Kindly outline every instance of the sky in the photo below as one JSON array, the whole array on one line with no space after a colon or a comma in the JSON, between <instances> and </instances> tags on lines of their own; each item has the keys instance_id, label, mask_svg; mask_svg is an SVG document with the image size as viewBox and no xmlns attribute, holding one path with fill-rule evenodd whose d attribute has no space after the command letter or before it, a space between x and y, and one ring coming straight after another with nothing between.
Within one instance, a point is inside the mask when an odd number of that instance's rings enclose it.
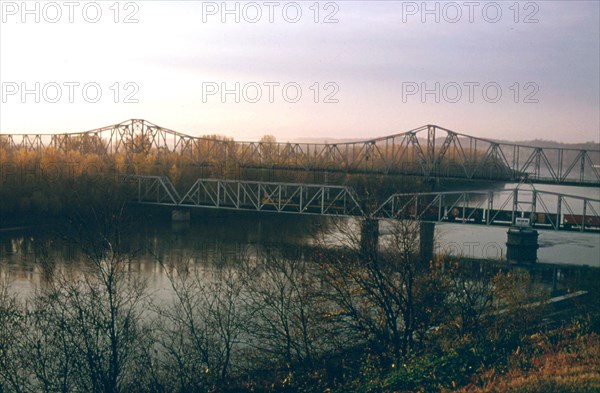
<instances>
[{"instance_id":1,"label":"sky","mask_svg":"<svg viewBox=\"0 0 600 393\"><path fill-rule=\"evenodd\" d=\"M258 1L254 2L158 1L53 1L0 1L0 132L5 133L54 133L84 131L136 118L191 135L220 134L239 140L257 140L267 133L282 141L304 138L368 138L398 133L430 123L479 137L507 140L545 139L573 143L600 140L600 1L467 2L355 1Z\"/></svg>"}]
</instances>

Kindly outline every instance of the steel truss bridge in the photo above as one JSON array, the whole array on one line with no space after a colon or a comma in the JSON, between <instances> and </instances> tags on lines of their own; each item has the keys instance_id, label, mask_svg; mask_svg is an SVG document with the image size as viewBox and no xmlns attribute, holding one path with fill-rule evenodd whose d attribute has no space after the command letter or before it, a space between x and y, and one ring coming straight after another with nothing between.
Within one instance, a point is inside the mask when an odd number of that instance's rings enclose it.
<instances>
[{"instance_id":1,"label":"steel truss bridge","mask_svg":"<svg viewBox=\"0 0 600 393\"><path fill-rule=\"evenodd\" d=\"M527 217L537 229L592 231L600 233L600 199L590 198L522 188L497 190L395 194L371 212L367 212L354 190L348 186L209 179L198 179L185 194L180 194L166 176L128 176L123 180L136 188L135 202L142 204L158 205L179 208L203 208L263 212L386 219L402 219L482 225L493 225L508 226L513 225L518 217Z\"/></svg>"},{"instance_id":2,"label":"steel truss bridge","mask_svg":"<svg viewBox=\"0 0 600 393\"><path fill-rule=\"evenodd\" d=\"M79 133L57 134L0 134L0 152L10 153L22 149L38 151L51 147L60 152L76 151L110 156L120 154L130 158L137 154L158 153L175 153L188 158L192 164L203 166L225 165L232 168L259 168L356 173L393 174L446 178L475 179L518 182L525 179L531 183L542 183L562 185L600 186L600 150L587 150L540 147L500 142L466 135L434 125L428 125L394 135L362 141L342 143L301 143L239 142L191 136L156 125L144 120L135 119L114 125Z\"/></svg>"}]
</instances>

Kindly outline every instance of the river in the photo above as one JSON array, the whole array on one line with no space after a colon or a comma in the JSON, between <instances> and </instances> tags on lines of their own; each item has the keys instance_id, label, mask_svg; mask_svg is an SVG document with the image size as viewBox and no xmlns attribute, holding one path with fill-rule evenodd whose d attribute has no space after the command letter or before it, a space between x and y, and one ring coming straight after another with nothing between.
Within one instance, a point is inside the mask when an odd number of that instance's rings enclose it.
<instances>
[{"instance_id":1,"label":"river","mask_svg":"<svg viewBox=\"0 0 600 393\"><path fill-rule=\"evenodd\" d=\"M506 256L506 227L491 227L441 223L436 226L436 238L438 250L464 255L475 258L484 258L500 259ZM600 233L559 232L550 230L540 230L538 239L540 247L538 251L538 262L557 264L584 265L600 267ZM600 188L545 185L535 185L536 190L579 196L600 200ZM515 188L518 184L506 184L503 189L510 190ZM573 205L574 213L581 214L579 206ZM531 186L520 186L526 190L530 190ZM554 206L549 204L549 210L553 211Z\"/></svg>"},{"instance_id":2,"label":"river","mask_svg":"<svg viewBox=\"0 0 600 393\"><path fill-rule=\"evenodd\" d=\"M314 243L314 239L326 228L332 229L327 219L308 216L280 215L269 213L247 213L207 211L193 215L191 223L171 223L167 221L150 222L143 217L134 228L125 235L139 253L139 263L131 271L144 275L149 281L150 287L158 291L165 290L169 285L161 266L157 261L157 255L164 261L192 257L201 265L217 260L226 261L242 254L253 253L265 248L275 248L281 250L295 250ZM67 269L77 269L81 255L77 250L77 246L65 241L66 236L50 224L41 226L0 231L0 278L11 282L12 286L20 291L27 291L39 284L47 272L40 260L50 257L53 261L60 261ZM506 228L443 223L436 225L436 242L438 251L476 258L504 259L506 254ZM557 264L586 265L600 268L600 233L559 232L548 230L539 230L538 262ZM539 186L535 189L600 199L600 188ZM390 222L383 222L380 226L383 240L389 235ZM508 189L515 187L509 184L504 187Z\"/></svg>"}]
</instances>

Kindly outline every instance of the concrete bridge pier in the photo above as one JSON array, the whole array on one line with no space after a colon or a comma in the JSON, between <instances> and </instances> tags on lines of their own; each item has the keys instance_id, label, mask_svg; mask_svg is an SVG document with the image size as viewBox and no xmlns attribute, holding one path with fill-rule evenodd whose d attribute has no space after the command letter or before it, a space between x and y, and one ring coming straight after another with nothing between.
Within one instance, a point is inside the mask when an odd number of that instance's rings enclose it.
<instances>
[{"instance_id":1,"label":"concrete bridge pier","mask_svg":"<svg viewBox=\"0 0 600 393\"><path fill-rule=\"evenodd\" d=\"M368 218L361 221L361 229L360 248L361 254L366 256L375 257L377 254L379 239L379 219ZM421 222L419 229L419 257L422 262L428 262L433 260L434 256L434 243L435 223L431 222Z\"/></svg>"},{"instance_id":2,"label":"concrete bridge pier","mask_svg":"<svg viewBox=\"0 0 600 393\"><path fill-rule=\"evenodd\" d=\"M526 225L511 226L507 233L507 261L515 263L522 263L529 264L537 262L537 250L539 249L538 238L538 231L529 226L527 221Z\"/></svg>"},{"instance_id":3,"label":"concrete bridge pier","mask_svg":"<svg viewBox=\"0 0 600 393\"><path fill-rule=\"evenodd\" d=\"M434 243L435 223L431 222L420 222L419 235L419 258L422 263L427 263L433 260L434 256Z\"/></svg>"},{"instance_id":4,"label":"concrete bridge pier","mask_svg":"<svg viewBox=\"0 0 600 393\"><path fill-rule=\"evenodd\" d=\"M361 229L360 248L361 254L366 256L375 257L377 254L378 245L379 241L379 220L372 218L367 218L361 221Z\"/></svg>"}]
</instances>

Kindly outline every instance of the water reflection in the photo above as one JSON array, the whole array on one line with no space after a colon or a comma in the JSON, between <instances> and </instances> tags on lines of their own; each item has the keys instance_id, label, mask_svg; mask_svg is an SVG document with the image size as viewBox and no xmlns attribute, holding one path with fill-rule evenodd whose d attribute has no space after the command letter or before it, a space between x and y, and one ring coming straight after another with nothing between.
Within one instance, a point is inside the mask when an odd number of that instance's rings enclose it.
<instances>
[{"instance_id":1,"label":"water reflection","mask_svg":"<svg viewBox=\"0 0 600 393\"><path fill-rule=\"evenodd\" d=\"M170 289L170 284L158 260L170 265L185 259L191 259L198 267L209 268L216 261L221 264L226 260L233 264L240 255L257 255L264 249L275 249L282 253L298 252L314 243L314 238L333 228L334 219L290 215L214 212L198 212L193 215L191 222L156 221L145 219L138 221L124 236L129 252L137 256L129 268L131 272L143 276L152 290L161 292ZM0 231L0 279L10 279L18 291L27 292L33 287L38 287L51 277L54 270L75 271L80 268L84 257L78 244L71 240L74 236L68 227L50 225L9 231ZM506 228L485 227L450 224L441 224L436 227L438 250L445 251L448 244L461 246L460 254L479 259L501 259L506 252ZM539 262L556 263L585 264L600 267L600 245L597 234L540 231ZM382 238L379 244L384 244L389 234L389 222L383 222L380 227ZM487 245L494 243L495 255L484 254ZM347 227L359 231L358 225L351 225ZM336 236L332 236L330 242L335 242Z\"/></svg>"},{"instance_id":2,"label":"water reflection","mask_svg":"<svg viewBox=\"0 0 600 393\"><path fill-rule=\"evenodd\" d=\"M137 223L122 238L128 253L135 255L135 262L128 267L132 273L139 274L148 281L149 287L160 291L170 286L159 261L167 265L171 265L188 258L200 267L209 268L212 263L222 264L226 261L234 261L241 255L256 255L261 249L296 250L309 243L317 233L327 226L330 220L316 217L267 215L263 214L231 213L215 214L196 214L190 222L151 221ZM64 226L40 226L21 230L0 232L0 278L12 281L14 287L23 292L27 287L38 287L51 277L54 270L75 271L82 268L85 257L77 240L77 233Z\"/></svg>"}]
</instances>

